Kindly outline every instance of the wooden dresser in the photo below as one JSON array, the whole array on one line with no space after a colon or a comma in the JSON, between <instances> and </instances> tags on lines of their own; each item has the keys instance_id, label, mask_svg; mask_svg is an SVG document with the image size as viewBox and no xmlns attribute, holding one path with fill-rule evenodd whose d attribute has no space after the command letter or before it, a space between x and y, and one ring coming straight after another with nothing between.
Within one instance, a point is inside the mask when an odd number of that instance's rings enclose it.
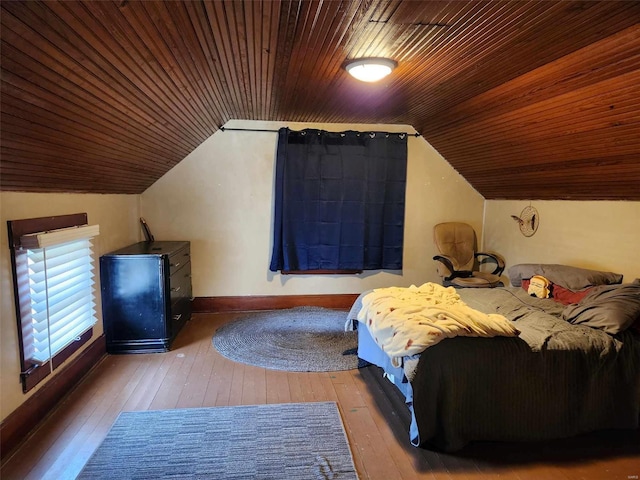
<instances>
[{"instance_id":1,"label":"wooden dresser","mask_svg":"<svg viewBox=\"0 0 640 480\"><path fill-rule=\"evenodd\" d=\"M100 270L103 319L107 353L139 353L168 351L174 339L191 315L191 276L190 243L186 241L156 241L152 242L141 242L104 255L100 257Z\"/></svg>"}]
</instances>

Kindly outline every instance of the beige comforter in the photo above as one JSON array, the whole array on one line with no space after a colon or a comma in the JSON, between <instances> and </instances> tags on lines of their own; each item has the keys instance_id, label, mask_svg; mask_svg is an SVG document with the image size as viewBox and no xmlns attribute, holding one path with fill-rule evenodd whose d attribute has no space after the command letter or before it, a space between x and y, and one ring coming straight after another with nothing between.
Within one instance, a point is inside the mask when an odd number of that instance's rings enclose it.
<instances>
[{"instance_id":1,"label":"beige comforter","mask_svg":"<svg viewBox=\"0 0 640 480\"><path fill-rule=\"evenodd\" d=\"M392 363L398 367L402 366L402 358L419 353L444 339L457 336L478 337L487 337L502 336L513 337L520 334L511 321L499 314L485 314L469 307L461 300L454 287L446 287L433 283L426 283L419 287L413 286L407 288L395 287L375 289L363 298L362 307L358 315L358 320L367 326L376 342L391 358Z\"/></svg>"}]
</instances>

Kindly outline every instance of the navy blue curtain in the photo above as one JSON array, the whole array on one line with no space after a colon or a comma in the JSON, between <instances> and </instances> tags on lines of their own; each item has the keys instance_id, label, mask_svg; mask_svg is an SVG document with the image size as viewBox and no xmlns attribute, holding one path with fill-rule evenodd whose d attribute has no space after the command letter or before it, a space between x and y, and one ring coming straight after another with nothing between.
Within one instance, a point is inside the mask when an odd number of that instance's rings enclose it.
<instances>
[{"instance_id":1,"label":"navy blue curtain","mask_svg":"<svg viewBox=\"0 0 640 480\"><path fill-rule=\"evenodd\" d=\"M370 132L351 131L336 133L312 129L297 131L281 128L279 132L276 163L274 227L274 240L270 271L355 270L402 269L407 154L407 135L402 133Z\"/></svg>"}]
</instances>

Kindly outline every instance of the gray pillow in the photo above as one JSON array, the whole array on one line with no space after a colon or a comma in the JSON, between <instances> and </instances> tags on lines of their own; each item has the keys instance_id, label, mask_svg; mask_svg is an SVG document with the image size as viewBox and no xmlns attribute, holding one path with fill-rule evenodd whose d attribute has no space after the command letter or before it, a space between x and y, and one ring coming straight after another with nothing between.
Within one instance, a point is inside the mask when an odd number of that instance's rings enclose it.
<instances>
[{"instance_id":1,"label":"gray pillow","mask_svg":"<svg viewBox=\"0 0 640 480\"><path fill-rule=\"evenodd\" d=\"M624 275L611 272L597 271L564 265L554 264L519 264L510 267L508 271L511 284L516 287L521 286L522 279L528 279L536 275L542 275L554 284L559 285L573 291L578 291L590 286L616 284L621 284Z\"/></svg>"},{"instance_id":2,"label":"gray pillow","mask_svg":"<svg viewBox=\"0 0 640 480\"><path fill-rule=\"evenodd\" d=\"M594 287L579 303L566 306L562 313L562 317L570 323L584 325L602 330L613 335L621 332L632 326L636 322L640 322L640 284L625 284L621 285L614 285Z\"/></svg>"}]
</instances>

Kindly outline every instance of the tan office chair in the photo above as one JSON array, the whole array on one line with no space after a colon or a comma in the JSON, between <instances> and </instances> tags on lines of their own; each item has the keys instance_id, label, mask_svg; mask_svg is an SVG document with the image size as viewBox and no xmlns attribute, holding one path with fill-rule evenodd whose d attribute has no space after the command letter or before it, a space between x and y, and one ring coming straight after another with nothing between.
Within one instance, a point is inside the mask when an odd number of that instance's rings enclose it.
<instances>
[{"instance_id":1,"label":"tan office chair","mask_svg":"<svg viewBox=\"0 0 640 480\"><path fill-rule=\"evenodd\" d=\"M437 264L438 274L442 277L444 286L467 287L494 287L502 285L500 276L505 267L504 259L500 255L492 253L476 252L476 237L473 228L468 224L457 222L439 223L434 228L434 242L440 254L433 257ZM487 263L495 264L495 269L490 273L478 271L479 266Z\"/></svg>"}]
</instances>

